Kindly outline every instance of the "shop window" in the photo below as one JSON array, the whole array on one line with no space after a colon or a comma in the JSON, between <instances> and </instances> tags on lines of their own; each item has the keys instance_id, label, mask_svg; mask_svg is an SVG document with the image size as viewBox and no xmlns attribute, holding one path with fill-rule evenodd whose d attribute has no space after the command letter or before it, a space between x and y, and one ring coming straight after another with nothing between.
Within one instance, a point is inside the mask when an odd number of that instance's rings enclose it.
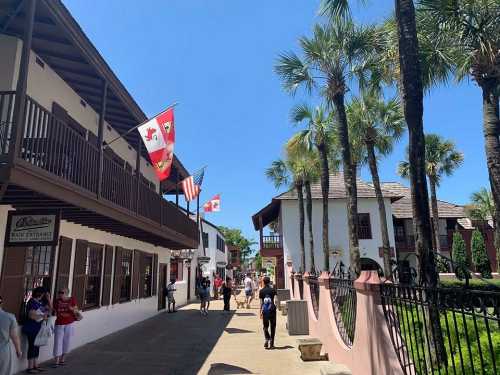
<instances>
[{"instance_id":1,"label":"shop window","mask_svg":"<svg viewBox=\"0 0 500 375\"><path fill-rule=\"evenodd\" d=\"M119 302L125 302L131 300L131 282L132 260L132 251L124 250L122 254L121 265L121 271L119 285L120 283L120 295Z\"/></svg>"},{"instance_id":2,"label":"shop window","mask_svg":"<svg viewBox=\"0 0 500 375\"><path fill-rule=\"evenodd\" d=\"M102 262L102 246L98 245L90 245L87 250L86 264L85 269L85 297L84 308L98 307L100 299L101 278Z\"/></svg>"},{"instance_id":3,"label":"shop window","mask_svg":"<svg viewBox=\"0 0 500 375\"><path fill-rule=\"evenodd\" d=\"M209 246L209 234L205 232L203 232L203 246L206 248L210 247Z\"/></svg>"},{"instance_id":4,"label":"shop window","mask_svg":"<svg viewBox=\"0 0 500 375\"><path fill-rule=\"evenodd\" d=\"M143 282L142 293L142 297L148 297L152 296L152 291L153 269L152 267L153 263L153 256L147 255L143 255L142 267L141 274L141 279Z\"/></svg>"},{"instance_id":5,"label":"shop window","mask_svg":"<svg viewBox=\"0 0 500 375\"><path fill-rule=\"evenodd\" d=\"M225 242L223 238L218 235L217 236L217 242L216 246L219 251L224 252L225 252Z\"/></svg>"},{"instance_id":6,"label":"shop window","mask_svg":"<svg viewBox=\"0 0 500 375\"><path fill-rule=\"evenodd\" d=\"M372 239L370 216L368 213L361 213L359 214L358 215L358 238L361 239Z\"/></svg>"},{"instance_id":7,"label":"shop window","mask_svg":"<svg viewBox=\"0 0 500 375\"><path fill-rule=\"evenodd\" d=\"M183 269L183 265L182 261L174 260L172 260L170 264L170 279L174 278L178 281L182 281L183 279L183 275L182 273Z\"/></svg>"}]
</instances>

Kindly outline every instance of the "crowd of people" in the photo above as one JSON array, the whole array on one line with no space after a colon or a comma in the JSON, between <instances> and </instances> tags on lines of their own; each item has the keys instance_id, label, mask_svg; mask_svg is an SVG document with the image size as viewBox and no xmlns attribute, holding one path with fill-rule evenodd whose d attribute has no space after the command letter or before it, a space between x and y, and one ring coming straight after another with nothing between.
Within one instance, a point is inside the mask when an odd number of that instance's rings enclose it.
<instances>
[{"instance_id":1,"label":"crowd of people","mask_svg":"<svg viewBox=\"0 0 500 375\"><path fill-rule=\"evenodd\" d=\"M65 365L65 356L69 353L71 341L74 331L74 322L82 318L75 299L69 295L69 291L66 287L58 290L57 297L53 300L49 292L44 287L38 287L33 290L20 319L22 324L21 332L26 338L28 345L26 354L28 362L27 374L37 374L47 370L39 366L38 359L41 346L46 346L53 337L53 354L54 360L52 364L53 369ZM17 358L23 357L16 316L2 310L2 300L0 296L0 374L11 375L14 368L13 357L10 343L12 341Z\"/></svg>"}]
</instances>

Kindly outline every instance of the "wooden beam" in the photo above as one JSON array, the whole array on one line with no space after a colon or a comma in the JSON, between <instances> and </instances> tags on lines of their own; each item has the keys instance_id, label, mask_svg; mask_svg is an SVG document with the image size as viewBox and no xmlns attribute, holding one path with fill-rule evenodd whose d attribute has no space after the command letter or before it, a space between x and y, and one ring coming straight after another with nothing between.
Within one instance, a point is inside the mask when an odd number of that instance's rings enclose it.
<instances>
[{"instance_id":1,"label":"wooden beam","mask_svg":"<svg viewBox=\"0 0 500 375\"><path fill-rule=\"evenodd\" d=\"M103 170L103 152L104 130L104 119L106 115L106 107L108 84L104 79L102 88L101 105L101 110L99 114L98 129L98 140L99 154L98 175L97 198L100 199L102 192Z\"/></svg>"},{"instance_id":2,"label":"wooden beam","mask_svg":"<svg viewBox=\"0 0 500 375\"><path fill-rule=\"evenodd\" d=\"M15 140L9 145L8 163L12 166L20 148L24 129L24 119L26 103L27 84L29 69L29 59L31 51L32 37L36 4L36 0L26 0L27 16L26 16L22 50L20 64L19 73L16 90L16 100L15 100L13 116L14 122L11 132L11 140Z\"/></svg>"}]
</instances>

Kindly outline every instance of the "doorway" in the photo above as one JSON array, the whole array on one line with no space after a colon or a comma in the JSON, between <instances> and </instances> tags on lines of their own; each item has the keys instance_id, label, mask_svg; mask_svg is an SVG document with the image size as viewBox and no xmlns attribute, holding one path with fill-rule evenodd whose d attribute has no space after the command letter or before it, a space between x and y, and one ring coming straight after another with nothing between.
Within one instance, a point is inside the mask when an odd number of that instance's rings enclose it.
<instances>
[{"instance_id":1,"label":"doorway","mask_svg":"<svg viewBox=\"0 0 500 375\"><path fill-rule=\"evenodd\" d=\"M166 308L166 300L165 289L167 285L168 265L164 263L160 263L159 266L159 278L158 299L158 310L162 310Z\"/></svg>"}]
</instances>

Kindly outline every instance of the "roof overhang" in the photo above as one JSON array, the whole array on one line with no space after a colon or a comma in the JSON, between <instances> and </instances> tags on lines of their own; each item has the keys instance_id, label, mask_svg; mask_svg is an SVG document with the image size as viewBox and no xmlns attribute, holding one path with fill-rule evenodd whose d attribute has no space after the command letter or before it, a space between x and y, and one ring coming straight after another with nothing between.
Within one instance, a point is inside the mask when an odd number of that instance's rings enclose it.
<instances>
[{"instance_id":1,"label":"roof overhang","mask_svg":"<svg viewBox=\"0 0 500 375\"><path fill-rule=\"evenodd\" d=\"M272 201L258 212L252 216L252 219L254 226L255 231L260 229L260 222L259 217L262 221L262 227L264 227L278 218L280 213L281 201L278 199L273 199Z\"/></svg>"}]
</instances>

